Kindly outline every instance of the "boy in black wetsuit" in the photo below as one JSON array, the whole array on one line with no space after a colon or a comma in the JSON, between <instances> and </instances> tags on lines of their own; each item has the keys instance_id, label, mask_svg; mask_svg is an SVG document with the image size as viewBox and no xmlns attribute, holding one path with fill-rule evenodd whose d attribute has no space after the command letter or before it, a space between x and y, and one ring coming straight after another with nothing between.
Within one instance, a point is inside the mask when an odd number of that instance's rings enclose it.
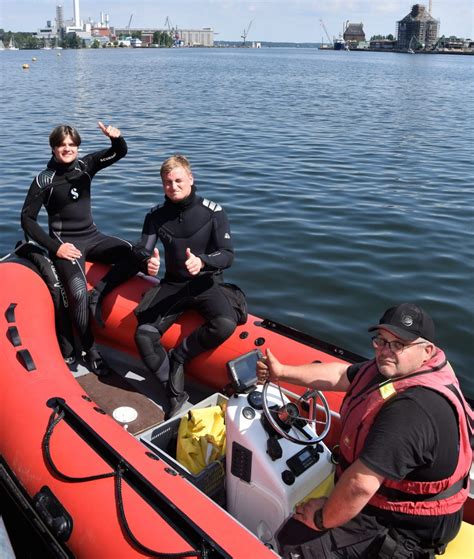
<instances>
[{"instance_id":1,"label":"boy in black wetsuit","mask_svg":"<svg viewBox=\"0 0 474 559\"><path fill-rule=\"evenodd\" d=\"M91 210L91 180L97 172L111 165L126 155L128 146L117 128L99 123L99 128L111 141L111 148L77 158L81 139L78 131L67 125L57 126L50 135L49 140L53 155L46 168L33 180L25 200L21 215L21 223L26 235L43 247L47 249L62 282L66 288L74 325L79 337L88 367L97 374L107 374L109 369L95 346L89 319L89 299L85 274L85 260L110 264L121 261L120 269L113 268L95 288L93 304L102 296L105 284L108 292L136 271L132 265L127 275L127 264L132 258L132 245L124 240L102 234L93 221ZM49 234L37 223L37 217L43 205L48 213ZM63 355L69 363L74 355Z\"/></svg>"},{"instance_id":2,"label":"boy in black wetsuit","mask_svg":"<svg viewBox=\"0 0 474 559\"><path fill-rule=\"evenodd\" d=\"M139 324L136 333L135 339L143 361L165 387L171 404L166 417L174 416L189 398L184 389L184 363L205 351L216 347L233 334L239 319L236 301L232 300L237 290L228 290L222 286L222 271L232 265L234 255L228 219L221 206L197 195L192 172L188 161L184 156L176 155L166 160L161 167L161 177L166 200L146 214L142 232L141 246L152 255L147 264L148 275L157 275L160 265L159 251L155 246L159 239L163 245L166 268L164 279L147 300L147 305L140 305L136 312ZM206 321L182 341L168 356L160 342L162 335L184 311L191 308L197 310Z\"/></svg>"}]
</instances>

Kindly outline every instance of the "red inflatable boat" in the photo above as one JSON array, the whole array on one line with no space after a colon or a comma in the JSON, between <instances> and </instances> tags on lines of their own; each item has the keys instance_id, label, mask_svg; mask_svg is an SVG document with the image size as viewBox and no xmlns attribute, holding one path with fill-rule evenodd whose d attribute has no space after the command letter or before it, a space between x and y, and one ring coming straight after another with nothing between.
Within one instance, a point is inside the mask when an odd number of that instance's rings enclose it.
<instances>
[{"instance_id":1,"label":"red inflatable boat","mask_svg":"<svg viewBox=\"0 0 474 559\"><path fill-rule=\"evenodd\" d=\"M268 458L266 443L268 437L261 423L266 407L279 397L291 400L300 398L304 390L287 385L284 397L278 390L260 388L250 397L245 388L240 391L229 370L249 369L258 349L271 348L282 361L296 364L339 359L345 362L355 362L361 357L278 324L251 315L220 348L201 355L189 364L186 377L192 399L191 410L218 405L224 410L227 431L226 456L195 475L177 462L173 449L180 417L164 422L159 392L141 365L133 339L136 323L133 311L145 291L150 288L152 280L137 276L109 295L103 304L104 329L96 329L96 337L117 373L101 380L81 366L72 371L64 363L55 337L54 314L50 294L39 276L20 262L0 263L1 353L0 395L1 399L0 481L6 494L28 520L53 557L79 557L83 558L184 557L261 559L279 556L275 549L275 533L297 502L309 495L327 492L333 470L329 451L338 434L338 410L343 395L330 392L314 409L325 426L324 439L309 427L304 442L281 439L282 460ZM188 313L164 335L163 343L170 348L198 324L199 316ZM91 286L104 274L104 268L94 264L87 271ZM291 484L281 482L294 466L302 471ZM306 464L307 453L316 458Z\"/></svg>"}]
</instances>

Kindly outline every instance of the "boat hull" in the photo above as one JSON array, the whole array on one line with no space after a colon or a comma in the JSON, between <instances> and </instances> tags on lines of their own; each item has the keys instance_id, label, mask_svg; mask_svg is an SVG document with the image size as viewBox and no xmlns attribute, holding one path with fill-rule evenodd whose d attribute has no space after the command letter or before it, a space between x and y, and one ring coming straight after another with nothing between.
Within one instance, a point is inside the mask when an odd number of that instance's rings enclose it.
<instances>
[{"instance_id":1,"label":"boat hull","mask_svg":"<svg viewBox=\"0 0 474 559\"><path fill-rule=\"evenodd\" d=\"M70 517L73 527L65 542L52 530L57 546L78 557L143 557L144 553L124 533L124 528L117 510L116 479L112 477L73 482L62 477L80 478L114 473L114 455L122 457L122 467L131 480L122 482L122 497L126 519L135 538L145 547L163 553L177 553L198 548L196 541L201 538L208 543L211 557L274 557L273 553L217 505L160 460L156 460L146 448L110 417L104 414L79 385L63 361L55 337L53 308L49 293L39 276L26 267L15 263L1 264L3 290L0 298L2 335L1 342L2 368L0 387L2 398L2 433L0 450L3 461L18 487L26 493L34 509L44 487L48 488ZM60 421L51 436L49 446L53 467L46 457L43 442L54 408L54 402L63 402L73 413L70 421ZM19 352L29 351L32 363L22 357ZM83 431L94 433L90 440ZM19 339L12 333L11 328L16 328Z\"/></svg>"},{"instance_id":2,"label":"boat hull","mask_svg":"<svg viewBox=\"0 0 474 559\"><path fill-rule=\"evenodd\" d=\"M210 558L231 557L238 559L275 557L274 553L225 511L157 456L101 409L80 384L63 361L55 336L54 310L49 292L39 276L24 264L12 262L0 264L3 289L0 294L1 350L2 359L0 379L2 435L0 442L0 481L12 495L21 493L47 532L51 547L58 550L57 556L94 557L136 557L151 556L151 550L169 554L197 550L203 541ZM225 393L229 384L227 365L229 361L257 348L263 351L268 347L283 361L296 365L316 361L340 361L349 363L362 358L344 350L250 314L247 323L238 327L230 339L218 348L200 355L186 367L187 376L215 391ZM105 347L138 359L134 338L136 319L133 312L142 295L156 282L138 275L107 296L103 306L104 328L95 328L96 340ZM202 322L197 314L187 313L163 335L163 344L168 348L172 347ZM107 271L102 265L88 265L87 278L91 287ZM48 507L55 509L54 502L65 511L66 520L48 523ZM325 442L330 449L338 440L338 422L335 414L332 428ZM337 412L343 397L342 393L326 393L331 409ZM42 500L49 491L54 505L41 506ZM465 517L472 522L472 502L470 498ZM302 394L303 388L286 385L291 391ZM53 419L57 421L48 438L47 433Z\"/></svg>"}]
</instances>

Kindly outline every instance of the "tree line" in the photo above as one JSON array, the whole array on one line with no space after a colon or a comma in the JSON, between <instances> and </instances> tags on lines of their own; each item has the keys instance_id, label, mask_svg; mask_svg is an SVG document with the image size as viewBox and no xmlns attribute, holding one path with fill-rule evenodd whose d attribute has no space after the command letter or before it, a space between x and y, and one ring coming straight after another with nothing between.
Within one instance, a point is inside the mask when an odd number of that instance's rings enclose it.
<instances>
[{"instance_id":1,"label":"tree line","mask_svg":"<svg viewBox=\"0 0 474 559\"><path fill-rule=\"evenodd\" d=\"M86 47L86 42L82 39L74 32L68 33L62 37L53 37L49 38L39 37L29 32L13 32L0 29L0 39L6 47L12 40L17 48L30 50L39 49L45 47L61 47L65 49L77 49ZM160 47L169 48L173 46L175 41L168 31L156 31L153 35L153 44L157 45ZM90 45L91 48L110 47L119 47L124 45L120 43L123 38L104 43L97 39L93 39ZM141 32L133 32L130 37L141 39Z\"/></svg>"},{"instance_id":2,"label":"tree line","mask_svg":"<svg viewBox=\"0 0 474 559\"><path fill-rule=\"evenodd\" d=\"M384 39L392 41L396 39L395 38L392 34L390 34L386 36L382 35L373 35L370 39L370 41L379 40L384 40Z\"/></svg>"}]
</instances>

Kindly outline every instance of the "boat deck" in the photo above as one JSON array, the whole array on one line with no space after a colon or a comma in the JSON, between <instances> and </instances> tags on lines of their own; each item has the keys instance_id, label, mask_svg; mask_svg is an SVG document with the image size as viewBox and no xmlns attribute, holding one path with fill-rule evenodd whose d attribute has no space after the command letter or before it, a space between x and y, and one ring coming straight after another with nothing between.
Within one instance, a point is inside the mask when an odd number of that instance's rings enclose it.
<instances>
[{"instance_id":1,"label":"boat deck","mask_svg":"<svg viewBox=\"0 0 474 559\"><path fill-rule=\"evenodd\" d=\"M100 351L114 372L106 376L99 377L88 370L82 362L78 362L70 368L72 373L86 393L105 413L113 418L133 435L136 436L163 422L166 408L166 395L155 378L138 360L117 351L101 346ZM210 389L186 377L185 388L191 398L183 408L182 412L211 395ZM136 419L128 420L120 412L123 408L134 416L133 409L136 413Z\"/></svg>"}]
</instances>

